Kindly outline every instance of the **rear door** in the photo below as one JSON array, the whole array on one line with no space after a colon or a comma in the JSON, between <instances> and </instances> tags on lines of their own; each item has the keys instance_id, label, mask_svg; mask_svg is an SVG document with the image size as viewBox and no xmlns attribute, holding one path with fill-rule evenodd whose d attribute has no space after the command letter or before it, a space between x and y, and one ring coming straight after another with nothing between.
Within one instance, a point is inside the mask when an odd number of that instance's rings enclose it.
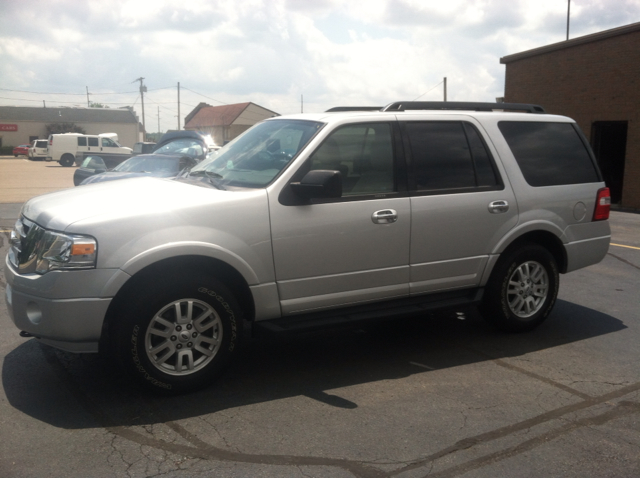
<instances>
[{"instance_id":1,"label":"rear door","mask_svg":"<svg viewBox=\"0 0 640 478\"><path fill-rule=\"evenodd\" d=\"M518 211L514 194L494 158L495 152L490 142L485 139L482 127L473 118L461 116L428 119L410 116L408 120L401 123L410 164L409 185L411 192L411 209L412 219L410 260L411 268L411 294L466 288L478 286L492 251L498 242L518 222Z\"/></svg>"}]
</instances>

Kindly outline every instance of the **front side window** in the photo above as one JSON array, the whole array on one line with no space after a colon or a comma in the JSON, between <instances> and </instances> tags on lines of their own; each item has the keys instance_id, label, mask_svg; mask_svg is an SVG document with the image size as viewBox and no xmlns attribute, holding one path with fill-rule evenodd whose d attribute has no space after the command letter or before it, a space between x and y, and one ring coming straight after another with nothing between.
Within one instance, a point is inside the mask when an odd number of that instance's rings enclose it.
<instances>
[{"instance_id":1,"label":"front side window","mask_svg":"<svg viewBox=\"0 0 640 478\"><path fill-rule=\"evenodd\" d=\"M112 140L108 138L102 138L102 146L105 147L118 147L118 144L116 143Z\"/></svg>"},{"instance_id":2,"label":"front side window","mask_svg":"<svg viewBox=\"0 0 640 478\"><path fill-rule=\"evenodd\" d=\"M77 140L78 146L87 146L87 138L85 137L78 137Z\"/></svg>"},{"instance_id":3,"label":"front side window","mask_svg":"<svg viewBox=\"0 0 640 478\"><path fill-rule=\"evenodd\" d=\"M419 191L457 190L484 187L495 187L498 183L490 155L476 129L469 123L457 121L432 121L428 122L406 122L406 130L411 148L414 188Z\"/></svg>"},{"instance_id":4,"label":"front side window","mask_svg":"<svg viewBox=\"0 0 640 478\"><path fill-rule=\"evenodd\" d=\"M285 168L319 130L324 124L313 121L277 119L262 122L254 126L217 151L210 153L205 160L191 170L190 177L206 177L220 187L230 186L256 188L265 187Z\"/></svg>"},{"instance_id":5,"label":"front side window","mask_svg":"<svg viewBox=\"0 0 640 478\"><path fill-rule=\"evenodd\" d=\"M83 161L81 165L82 168L91 169L107 169L103 159L98 156L87 156Z\"/></svg>"},{"instance_id":6,"label":"front side window","mask_svg":"<svg viewBox=\"0 0 640 478\"><path fill-rule=\"evenodd\" d=\"M386 123L369 123L348 125L341 127L332 133L313 154L310 158L310 170L330 170L341 171L344 196L375 194L381 194L395 191L394 170L394 159L391 126Z\"/></svg>"},{"instance_id":7,"label":"front side window","mask_svg":"<svg viewBox=\"0 0 640 478\"><path fill-rule=\"evenodd\" d=\"M588 183L600 181L598 172L585 143L581 140L580 135L572 123L565 123L506 121L500 121L498 126L509 146L528 184L534 187Z\"/></svg>"}]
</instances>

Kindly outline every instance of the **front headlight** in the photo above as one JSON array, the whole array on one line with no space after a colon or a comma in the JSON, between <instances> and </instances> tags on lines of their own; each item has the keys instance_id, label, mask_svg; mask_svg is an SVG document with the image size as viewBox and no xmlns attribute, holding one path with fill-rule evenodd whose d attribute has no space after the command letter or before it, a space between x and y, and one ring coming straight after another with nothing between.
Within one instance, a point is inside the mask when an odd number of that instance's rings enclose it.
<instances>
[{"instance_id":1,"label":"front headlight","mask_svg":"<svg viewBox=\"0 0 640 478\"><path fill-rule=\"evenodd\" d=\"M15 227L11 234L11 247L9 253L9 260L20 274L33 273L43 274L53 270L74 270L95 268L97 255L97 244L94 238L87 236L65 234L47 230L24 218L20 218L17 222Z\"/></svg>"}]
</instances>

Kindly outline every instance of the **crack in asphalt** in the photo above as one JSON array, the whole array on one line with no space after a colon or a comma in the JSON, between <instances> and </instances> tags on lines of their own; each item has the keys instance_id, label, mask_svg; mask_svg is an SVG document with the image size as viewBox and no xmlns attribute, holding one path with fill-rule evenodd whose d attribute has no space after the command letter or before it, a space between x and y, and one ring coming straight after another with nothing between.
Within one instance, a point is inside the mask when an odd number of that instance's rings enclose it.
<instances>
[{"instance_id":1,"label":"crack in asphalt","mask_svg":"<svg viewBox=\"0 0 640 478\"><path fill-rule=\"evenodd\" d=\"M609 255L622 262L630 266L639 270L640 270L640 266L634 264L625 259L614 254L610 252L608 252L607 255Z\"/></svg>"},{"instance_id":2,"label":"crack in asphalt","mask_svg":"<svg viewBox=\"0 0 640 478\"><path fill-rule=\"evenodd\" d=\"M533 372L509 363L505 361L468 346L461 346L460 348L467 350L489 360L502 367L519 373L525 375L553 386L585 400L592 398L591 396L575 389Z\"/></svg>"},{"instance_id":3,"label":"crack in asphalt","mask_svg":"<svg viewBox=\"0 0 640 478\"><path fill-rule=\"evenodd\" d=\"M562 385L557 387L581 397L582 401L553 410L522 421L464 439L435 453L410 462L394 471L387 472L374 468L375 464L345 459L290 455L261 455L226 450L210 445L172 420L161 421L193 446L172 443L141 434L126 426L117 425L71 378L63 364L59 360L53 350L47 347L42 349L46 360L80 405L108 432L142 446L148 446L162 451L196 459L210 460L262 465L335 467L349 472L358 478L389 478L420 468L432 469L435 461L448 455L497 440L579 411L620 398L640 390L640 382L596 397L586 395ZM513 457L581 427L600 425L619 417L640 412L640 402L621 401L609 410L597 416L576 420L513 446L477 458L425 476L443 478L456 476L481 467L487 464ZM507 363L508 368L551 384L555 382ZM159 416L164 415L154 406Z\"/></svg>"}]
</instances>

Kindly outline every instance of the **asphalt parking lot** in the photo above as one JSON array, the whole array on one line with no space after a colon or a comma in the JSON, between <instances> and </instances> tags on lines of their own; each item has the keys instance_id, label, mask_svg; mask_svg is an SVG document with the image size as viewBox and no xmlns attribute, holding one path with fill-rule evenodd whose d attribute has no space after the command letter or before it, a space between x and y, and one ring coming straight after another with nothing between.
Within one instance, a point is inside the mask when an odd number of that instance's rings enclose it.
<instances>
[{"instance_id":1,"label":"asphalt parking lot","mask_svg":"<svg viewBox=\"0 0 640 478\"><path fill-rule=\"evenodd\" d=\"M612 212L612 244L606 258L599 264L561 277L559 300L550 318L533 333L504 335L489 328L473 308L372 325L361 329L290 338L247 339L240 361L210 389L180 397L157 397L142 393L126 381L106 358L65 353L20 337L8 316L4 301L5 277L0 276L0 359L3 363L0 390L0 476L5 477L373 477L640 477L640 218L638 214ZM0 191L8 180L4 172L10 167L50 189L69 187L73 169L50 164L0 160ZM4 264L8 243L8 226L14 222L22 200L0 200L0 255ZM14 193L28 195L17 182Z\"/></svg>"}]
</instances>

